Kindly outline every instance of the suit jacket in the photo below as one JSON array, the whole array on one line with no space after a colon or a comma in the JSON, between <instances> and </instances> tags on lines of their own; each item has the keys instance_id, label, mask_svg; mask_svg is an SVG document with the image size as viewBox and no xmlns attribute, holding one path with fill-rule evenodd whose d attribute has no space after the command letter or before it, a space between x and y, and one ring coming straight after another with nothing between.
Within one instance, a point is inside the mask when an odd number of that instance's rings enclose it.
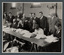
<instances>
[{"instance_id":1,"label":"suit jacket","mask_svg":"<svg viewBox=\"0 0 64 55\"><path fill-rule=\"evenodd\" d=\"M15 28L19 28L17 27L18 23L16 22L14 23L12 23L10 27Z\"/></svg>"},{"instance_id":2,"label":"suit jacket","mask_svg":"<svg viewBox=\"0 0 64 55\"><path fill-rule=\"evenodd\" d=\"M26 19L22 19L23 23L23 29L30 31L29 30L29 23L28 22L29 18L27 17L24 18Z\"/></svg>"},{"instance_id":3,"label":"suit jacket","mask_svg":"<svg viewBox=\"0 0 64 55\"><path fill-rule=\"evenodd\" d=\"M40 21L40 28L44 29L44 28L48 29L49 27L47 16L46 18L44 15L42 19L40 19L39 23Z\"/></svg>"},{"instance_id":4,"label":"suit jacket","mask_svg":"<svg viewBox=\"0 0 64 55\"><path fill-rule=\"evenodd\" d=\"M8 15L7 20L9 23L13 23L13 19L16 17L12 16L11 19Z\"/></svg>"},{"instance_id":5,"label":"suit jacket","mask_svg":"<svg viewBox=\"0 0 64 55\"><path fill-rule=\"evenodd\" d=\"M35 28L35 23L39 24L39 18L35 17L36 18L30 18L30 16L28 21L30 32L33 32Z\"/></svg>"},{"instance_id":6,"label":"suit jacket","mask_svg":"<svg viewBox=\"0 0 64 55\"><path fill-rule=\"evenodd\" d=\"M49 25L47 17L43 16L42 19L41 18L39 22L41 23L39 24L40 28L42 28L44 30L44 34L47 35L48 35L49 29Z\"/></svg>"},{"instance_id":7,"label":"suit jacket","mask_svg":"<svg viewBox=\"0 0 64 55\"><path fill-rule=\"evenodd\" d=\"M38 20L41 20L37 17L36 16L35 20L38 25L39 25L40 21Z\"/></svg>"}]
</instances>

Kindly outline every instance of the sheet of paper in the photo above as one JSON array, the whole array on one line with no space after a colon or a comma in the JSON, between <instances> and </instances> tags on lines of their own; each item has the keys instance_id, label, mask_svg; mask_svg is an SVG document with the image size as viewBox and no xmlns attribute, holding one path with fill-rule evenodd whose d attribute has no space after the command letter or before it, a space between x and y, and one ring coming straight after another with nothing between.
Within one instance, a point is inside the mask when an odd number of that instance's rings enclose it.
<instances>
[{"instance_id":1,"label":"sheet of paper","mask_svg":"<svg viewBox=\"0 0 64 55\"><path fill-rule=\"evenodd\" d=\"M17 32L21 34L21 35L25 37L30 38L30 36L33 34L26 30L20 30L20 29L15 32Z\"/></svg>"},{"instance_id":2,"label":"sheet of paper","mask_svg":"<svg viewBox=\"0 0 64 55\"><path fill-rule=\"evenodd\" d=\"M10 27L6 27L8 28L3 28L3 31L7 31L10 30Z\"/></svg>"},{"instance_id":3,"label":"sheet of paper","mask_svg":"<svg viewBox=\"0 0 64 55\"><path fill-rule=\"evenodd\" d=\"M24 29L18 29L15 31L21 33L23 30Z\"/></svg>"},{"instance_id":4,"label":"sheet of paper","mask_svg":"<svg viewBox=\"0 0 64 55\"><path fill-rule=\"evenodd\" d=\"M3 26L3 28L6 28L6 26Z\"/></svg>"},{"instance_id":5,"label":"sheet of paper","mask_svg":"<svg viewBox=\"0 0 64 55\"><path fill-rule=\"evenodd\" d=\"M22 36L29 38L31 37L32 33L26 33Z\"/></svg>"},{"instance_id":6,"label":"sheet of paper","mask_svg":"<svg viewBox=\"0 0 64 55\"><path fill-rule=\"evenodd\" d=\"M60 40L56 40L56 39L52 42L56 42Z\"/></svg>"}]
</instances>

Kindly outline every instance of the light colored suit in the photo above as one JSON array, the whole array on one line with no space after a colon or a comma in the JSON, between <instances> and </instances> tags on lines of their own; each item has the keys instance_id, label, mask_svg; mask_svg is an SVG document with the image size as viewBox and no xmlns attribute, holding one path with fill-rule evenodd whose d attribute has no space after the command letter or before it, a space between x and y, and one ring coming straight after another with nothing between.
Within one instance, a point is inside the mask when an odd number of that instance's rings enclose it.
<instances>
[{"instance_id":1,"label":"light colored suit","mask_svg":"<svg viewBox=\"0 0 64 55\"><path fill-rule=\"evenodd\" d=\"M59 18L57 17L52 18L54 19L50 18L48 19L49 23L49 31L53 33L55 30L55 25L58 25L60 22Z\"/></svg>"}]
</instances>

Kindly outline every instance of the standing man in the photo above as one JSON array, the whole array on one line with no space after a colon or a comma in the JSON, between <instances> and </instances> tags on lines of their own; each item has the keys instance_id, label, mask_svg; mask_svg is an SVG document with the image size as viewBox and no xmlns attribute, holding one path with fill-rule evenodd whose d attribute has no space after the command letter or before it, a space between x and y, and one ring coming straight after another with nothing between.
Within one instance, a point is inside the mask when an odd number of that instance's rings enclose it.
<instances>
[{"instance_id":1,"label":"standing man","mask_svg":"<svg viewBox=\"0 0 64 55\"><path fill-rule=\"evenodd\" d=\"M22 19L23 27L24 29L29 31L28 19L27 18L24 13Z\"/></svg>"},{"instance_id":2,"label":"standing man","mask_svg":"<svg viewBox=\"0 0 64 55\"><path fill-rule=\"evenodd\" d=\"M7 20L10 26L12 25L13 21L14 17L15 18L10 11L8 14Z\"/></svg>"},{"instance_id":3,"label":"standing man","mask_svg":"<svg viewBox=\"0 0 64 55\"><path fill-rule=\"evenodd\" d=\"M57 28L55 27L59 24L61 24L61 23L58 17L57 18L55 13L53 13L52 12L51 17L49 20L49 30L50 34L54 34L54 32L55 32Z\"/></svg>"},{"instance_id":4,"label":"standing man","mask_svg":"<svg viewBox=\"0 0 64 55\"><path fill-rule=\"evenodd\" d=\"M39 19L38 21L38 18L37 18L35 13L31 13L30 15L29 24L30 28L30 32L34 32L35 26L36 21L38 23Z\"/></svg>"},{"instance_id":5,"label":"standing man","mask_svg":"<svg viewBox=\"0 0 64 55\"><path fill-rule=\"evenodd\" d=\"M33 23L33 24L32 28L35 29L35 28L36 24L35 26L36 23L39 24L39 18L37 18L35 13L32 13Z\"/></svg>"},{"instance_id":6,"label":"standing man","mask_svg":"<svg viewBox=\"0 0 64 55\"><path fill-rule=\"evenodd\" d=\"M41 29L42 28L44 30L44 34L47 35L48 35L49 30L49 26L47 16L46 18L43 14L43 12L39 12L40 16L40 25L39 23Z\"/></svg>"},{"instance_id":7,"label":"standing man","mask_svg":"<svg viewBox=\"0 0 64 55\"><path fill-rule=\"evenodd\" d=\"M29 16L28 20L29 30L31 32L33 32L32 25L33 27L33 22L32 13L30 13Z\"/></svg>"}]
</instances>

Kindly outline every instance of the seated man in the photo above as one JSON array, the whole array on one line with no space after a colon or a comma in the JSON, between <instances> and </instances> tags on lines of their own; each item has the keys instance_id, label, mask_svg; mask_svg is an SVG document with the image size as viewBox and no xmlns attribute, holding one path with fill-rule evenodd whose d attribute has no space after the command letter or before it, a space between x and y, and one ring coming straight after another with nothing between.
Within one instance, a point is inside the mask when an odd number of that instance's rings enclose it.
<instances>
[{"instance_id":1,"label":"seated man","mask_svg":"<svg viewBox=\"0 0 64 55\"><path fill-rule=\"evenodd\" d=\"M14 20L13 18L13 23L11 25L12 28L17 28L17 24L18 25L15 18Z\"/></svg>"},{"instance_id":2,"label":"seated man","mask_svg":"<svg viewBox=\"0 0 64 55\"><path fill-rule=\"evenodd\" d=\"M61 38L61 24L59 24L55 26L55 30L56 29L53 35L59 38Z\"/></svg>"},{"instance_id":3,"label":"seated man","mask_svg":"<svg viewBox=\"0 0 64 55\"><path fill-rule=\"evenodd\" d=\"M40 39L41 38L45 38L44 32L43 29L39 28L39 25L37 23L35 26L35 30L32 35L31 38L36 37L34 38Z\"/></svg>"}]
</instances>

